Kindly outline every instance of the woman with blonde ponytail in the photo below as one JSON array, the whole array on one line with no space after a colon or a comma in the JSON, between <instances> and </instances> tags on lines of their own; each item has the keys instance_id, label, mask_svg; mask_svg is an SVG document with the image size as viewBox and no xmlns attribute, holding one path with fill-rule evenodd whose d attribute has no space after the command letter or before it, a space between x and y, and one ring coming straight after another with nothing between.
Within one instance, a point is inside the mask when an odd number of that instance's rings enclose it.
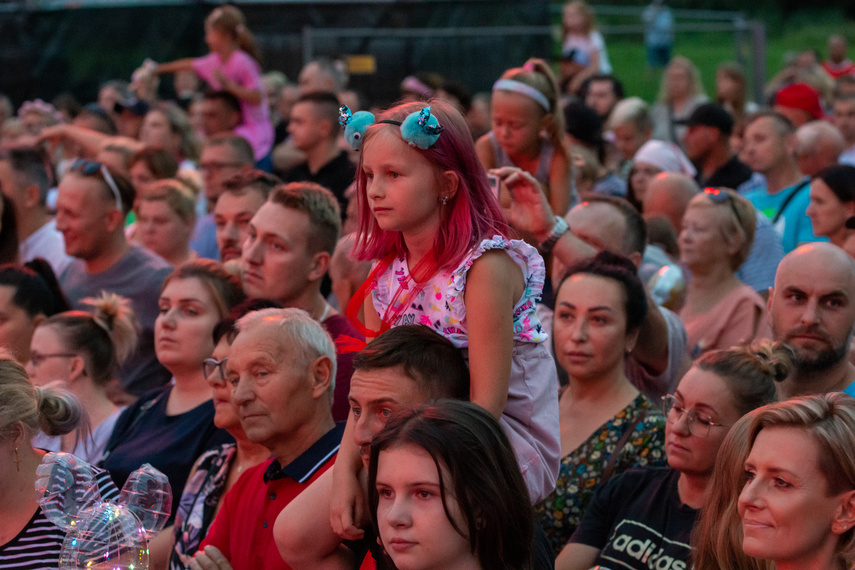
<instances>
[{"instance_id":1,"label":"woman with blonde ponytail","mask_svg":"<svg viewBox=\"0 0 855 570\"><path fill-rule=\"evenodd\" d=\"M493 86L492 99L492 130L477 141L476 148L478 156L485 168L490 169L506 166L516 166L532 174L543 185L553 211L557 216L564 216L572 202L570 144L564 132L564 117L559 101L560 93L556 78L548 64L544 60L532 58L521 67L507 70Z\"/></svg>"},{"instance_id":2,"label":"woman with blonde ponytail","mask_svg":"<svg viewBox=\"0 0 855 570\"><path fill-rule=\"evenodd\" d=\"M85 434L74 431L61 436L43 431L33 443L47 450L72 452L91 464L99 461L122 408L117 407L108 397L108 386L115 381L117 369L135 350L138 336L137 320L126 299L114 294L105 293L100 298L84 300L92 308L92 312L68 311L50 317L41 322L33 334L27 371L34 385L41 386L59 384L76 396L87 414L91 427L90 433Z\"/></svg>"},{"instance_id":3,"label":"woman with blonde ponytail","mask_svg":"<svg viewBox=\"0 0 855 570\"><path fill-rule=\"evenodd\" d=\"M78 400L69 392L57 389L33 387L23 367L7 356L0 356L0 569L33 570L58 567L59 555L66 533L47 519L37 503L38 494L35 488L36 470L46 452L33 446L30 441L38 431L55 435L67 434L78 428L83 420L84 412ZM95 468L98 485L104 500L115 499L119 494L106 472Z\"/></svg>"}]
</instances>

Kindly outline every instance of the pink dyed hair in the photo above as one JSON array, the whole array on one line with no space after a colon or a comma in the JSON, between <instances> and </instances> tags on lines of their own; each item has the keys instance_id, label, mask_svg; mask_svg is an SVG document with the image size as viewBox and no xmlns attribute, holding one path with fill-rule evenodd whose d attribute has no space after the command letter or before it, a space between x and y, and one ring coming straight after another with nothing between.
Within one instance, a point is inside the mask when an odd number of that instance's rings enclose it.
<instances>
[{"instance_id":1,"label":"pink dyed hair","mask_svg":"<svg viewBox=\"0 0 855 570\"><path fill-rule=\"evenodd\" d=\"M459 188L444 208L441 224L434 241L435 271L446 268L454 268L472 248L482 240L497 235L508 236L508 225L489 185L486 171L477 157L470 132L461 114L447 103L437 100L401 104L384 111L377 120L402 121L410 114L430 105L432 113L444 129L435 144L426 150L410 147L424 156L435 168L438 181L442 172L453 171L459 177ZM403 257L407 253L402 234L383 230L378 226L369 206L366 194L366 180L361 156L356 176L356 195L359 218L354 254L359 260L382 259L390 253ZM362 148L371 144L371 138L381 129L392 129L400 137L399 127L390 124L376 123L367 129Z\"/></svg>"}]
</instances>

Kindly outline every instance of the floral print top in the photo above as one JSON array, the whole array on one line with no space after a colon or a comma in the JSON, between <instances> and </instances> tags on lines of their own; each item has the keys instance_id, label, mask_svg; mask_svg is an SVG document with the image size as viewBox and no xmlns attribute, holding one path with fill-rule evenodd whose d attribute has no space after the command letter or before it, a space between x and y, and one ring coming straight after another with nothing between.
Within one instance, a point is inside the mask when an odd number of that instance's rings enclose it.
<instances>
[{"instance_id":1,"label":"floral print top","mask_svg":"<svg viewBox=\"0 0 855 570\"><path fill-rule=\"evenodd\" d=\"M643 394L639 394L630 404L590 436L583 444L561 459L559 475L555 491L535 507L536 519L548 536L556 557L560 553L579 524L586 508L597 489L605 483L602 479L603 472L618 443L626 431L634 425L633 434L619 452L621 457L614 463L614 474L636 467L666 465L664 446L665 419L659 410ZM642 417L642 421L635 423Z\"/></svg>"},{"instance_id":2,"label":"floral print top","mask_svg":"<svg viewBox=\"0 0 855 570\"><path fill-rule=\"evenodd\" d=\"M525 280L525 290L521 299L514 308L514 339L519 342L538 343L547 340L548 336L535 313L535 306L541 295L546 274L543 259L535 248L520 240L509 240L496 234L492 239L485 239L469 253L455 270L438 272L412 299L406 295L406 289L413 286L405 256L396 258L378 278L372 293L374 306L381 318L395 297L398 288L405 288L404 294L398 297L397 304L405 301L411 305L402 312L393 326L413 324L421 324L429 326L448 339L458 348L468 347L468 340L464 296L467 274L473 263L487 250L504 249L521 269ZM392 312L396 314L397 308L393 307Z\"/></svg>"},{"instance_id":3,"label":"floral print top","mask_svg":"<svg viewBox=\"0 0 855 570\"><path fill-rule=\"evenodd\" d=\"M212 522L220 499L225 489L231 465L236 453L236 444L230 443L208 451L199 457L197 467L192 477L187 482L181 497L174 525L175 546L171 554L170 570L182 570L186 568L177 554L182 553L192 557L205 537Z\"/></svg>"}]
</instances>

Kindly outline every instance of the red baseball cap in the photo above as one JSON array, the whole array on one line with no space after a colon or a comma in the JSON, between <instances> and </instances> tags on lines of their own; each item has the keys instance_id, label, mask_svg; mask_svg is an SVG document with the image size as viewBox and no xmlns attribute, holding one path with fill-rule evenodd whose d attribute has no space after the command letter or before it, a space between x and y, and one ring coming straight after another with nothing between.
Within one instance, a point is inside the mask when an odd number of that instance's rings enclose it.
<instances>
[{"instance_id":1,"label":"red baseball cap","mask_svg":"<svg viewBox=\"0 0 855 570\"><path fill-rule=\"evenodd\" d=\"M802 83L798 83L783 88L778 91L776 95L774 105L789 108L802 110L806 112L811 116L813 120L817 120L825 118L825 114L820 103L820 96L818 91L809 85Z\"/></svg>"}]
</instances>

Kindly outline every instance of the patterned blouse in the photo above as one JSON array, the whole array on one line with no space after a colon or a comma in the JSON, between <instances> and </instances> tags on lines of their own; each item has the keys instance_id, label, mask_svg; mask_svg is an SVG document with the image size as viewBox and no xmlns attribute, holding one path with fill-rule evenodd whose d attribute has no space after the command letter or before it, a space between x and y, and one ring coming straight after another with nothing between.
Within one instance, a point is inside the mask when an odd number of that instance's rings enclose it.
<instances>
[{"instance_id":1,"label":"patterned blouse","mask_svg":"<svg viewBox=\"0 0 855 570\"><path fill-rule=\"evenodd\" d=\"M212 522L219 502L224 492L231 465L236 453L236 444L230 443L206 452L198 460L198 465L192 477L187 483L181 497L174 525L175 544L170 560L170 570L182 570L186 568L177 554L182 553L192 557L205 537Z\"/></svg>"},{"instance_id":2,"label":"patterned blouse","mask_svg":"<svg viewBox=\"0 0 855 570\"><path fill-rule=\"evenodd\" d=\"M451 341L458 348L468 347L468 340L464 296L468 272L474 262L487 250L498 249L505 250L522 271L525 281L525 290L521 299L514 308L513 321L514 339L519 342L538 343L545 341L548 337L535 313L536 302L541 296L545 278L545 268L543 260L535 248L519 240L508 240L496 234L492 239L484 239L478 246L474 247L455 270L438 272L411 300L405 293L395 300L395 294L400 287L406 290L412 285L407 262L405 257L396 258L392 263L377 279L373 293L373 304L381 319L394 300L397 306L406 299L411 305L400 313L400 317L394 325L421 324L428 326Z\"/></svg>"},{"instance_id":3,"label":"patterned blouse","mask_svg":"<svg viewBox=\"0 0 855 570\"><path fill-rule=\"evenodd\" d=\"M665 420L660 411L643 394L639 394L631 403L593 433L584 443L561 459L560 470L555 491L535 507L536 519L548 536L553 547L555 556L559 554L580 522L586 508L597 489L606 482L602 480L603 472L618 443L628 428L634 426L633 434L619 452L621 457L614 462L613 473L619 473L633 467L665 465L664 438Z\"/></svg>"}]
</instances>

